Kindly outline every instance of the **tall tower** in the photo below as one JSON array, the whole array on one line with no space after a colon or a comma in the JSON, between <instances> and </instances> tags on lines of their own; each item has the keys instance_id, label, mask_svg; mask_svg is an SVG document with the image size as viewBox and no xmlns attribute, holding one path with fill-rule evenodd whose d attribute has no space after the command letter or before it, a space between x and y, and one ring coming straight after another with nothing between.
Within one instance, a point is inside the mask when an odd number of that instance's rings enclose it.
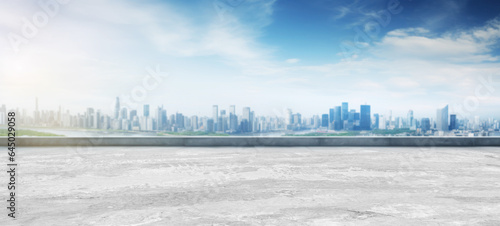
<instances>
[{"instance_id":1,"label":"tall tower","mask_svg":"<svg viewBox=\"0 0 500 226\"><path fill-rule=\"evenodd\" d=\"M342 118L343 110L341 106L337 106L335 107L334 116L334 129L338 131L343 129L343 125Z\"/></svg>"},{"instance_id":2,"label":"tall tower","mask_svg":"<svg viewBox=\"0 0 500 226\"><path fill-rule=\"evenodd\" d=\"M449 129L452 130L458 129L458 126L456 118L456 114L451 114L450 117L450 124Z\"/></svg>"},{"instance_id":3,"label":"tall tower","mask_svg":"<svg viewBox=\"0 0 500 226\"><path fill-rule=\"evenodd\" d=\"M251 112L249 107L244 107L243 109L243 113L242 120L247 122L243 125L247 128L241 128L246 132L251 132L251 127L250 123L252 123L251 118Z\"/></svg>"},{"instance_id":4,"label":"tall tower","mask_svg":"<svg viewBox=\"0 0 500 226\"><path fill-rule=\"evenodd\" d=\"M438 131L447 131L449 130L448 123L448 105L445 106L445 107L441 109L437 109L436 122L436 127Z\"/></svg>"},{"instance_id":5,"label":"tall tower","mask_svg":"<svg viewBox=\"0 0 500 226\"><path fill-rule=\"evenodd\" d=\"M115 119L119 119L119 115L120 107L119 97L116 97L115 109L114 113L114 117Z\"/></svg>"},{"instance_id":6,"label":"tall tower","mask_svg":"<svg viewBox=\"0 0 500 226\"><path fill-rule=\"evenodd\" d=\"M218 121L218 105L213 105L213 116L214 126L214 130L217 131Z\"/></svg>"},{"instance_id":7,"label":"tall tower","mask_svg":"<svg viewBox=\"0 0 500 226\"><path fill-rule=\"evenodd\" d=\"M360 113L360 128L363 130L370 130L371 128L371 120L370 105L361 105Z\"/></svg>"},{"instance_id":8,"label":"tall tower","mask_svg":"<svg viewBox=\"0 0 500 226\"><path fill-rule=\"evenodd\" d=\"M408 114L407 115L407 127L409 128L413 127L413 120L414 118L413 114L413 110L409 110Z\"/></svg>"},{"instance_id":9,"label":"tall tower","mask_svg":"<svg viewBox=\"0 0 500 226\"><path fill-rule=\"evenodd\" d=\"M343 102L342 105L342 109L341 120L348 120L349 111L348 108L348 102Z\"/></svg>"},{"instance_id":10,"label":"tall tower","mask_svg":"<svg viewBox=\"0 0 500 226\"><path fill-rule=\"evenodd\" d=\"M149 115L149 105L147 104L145 104L143 108L143 116L145 117L149 117L150 113Z\"/></svg>"}]
</instances>

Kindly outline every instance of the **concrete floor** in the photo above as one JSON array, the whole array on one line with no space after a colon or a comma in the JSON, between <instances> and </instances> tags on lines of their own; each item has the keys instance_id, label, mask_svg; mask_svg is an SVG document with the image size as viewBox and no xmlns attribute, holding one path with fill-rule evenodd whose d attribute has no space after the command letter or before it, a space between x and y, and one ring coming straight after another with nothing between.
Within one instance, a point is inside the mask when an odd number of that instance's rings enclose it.
<instances>
[{"instance_id":1,"label":"concrete floor","mask_svg":"<svg viewBox=\"0 0 500 226\"><path fill-rule=\"evenodd\" d=\"M500 147L466 148L358 148L354 147L234 148L130 147L48 148L19 148L17 161L21 165L18 169L18 219L14 222L4 216L0 221L0 225L352 225L500 225ZM0 180L5 182L9 179L3 173Z\"/></svg>"}]
</instances>

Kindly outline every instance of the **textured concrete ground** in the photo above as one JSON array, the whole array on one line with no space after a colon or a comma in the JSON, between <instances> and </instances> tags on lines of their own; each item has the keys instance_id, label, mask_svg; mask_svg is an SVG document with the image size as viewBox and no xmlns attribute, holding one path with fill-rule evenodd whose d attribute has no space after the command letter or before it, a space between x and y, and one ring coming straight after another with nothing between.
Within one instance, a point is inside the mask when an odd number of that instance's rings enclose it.
<instances>
[{"instance_id":1,"label":"textured concrete ground","mask_svg":"<svg viewBox=\"0 0 500 226\"><path fill-rule=\"evenodd\" d=\"M331 147L305 148L218 148L104 147L82 148L18 148L19 172L18 219L14 222L6 218L6 210L0 221L0 225L500 225L500 148L379 148ZM7 182L5 172L0 180Z\"/></svg>"}]
</instances>

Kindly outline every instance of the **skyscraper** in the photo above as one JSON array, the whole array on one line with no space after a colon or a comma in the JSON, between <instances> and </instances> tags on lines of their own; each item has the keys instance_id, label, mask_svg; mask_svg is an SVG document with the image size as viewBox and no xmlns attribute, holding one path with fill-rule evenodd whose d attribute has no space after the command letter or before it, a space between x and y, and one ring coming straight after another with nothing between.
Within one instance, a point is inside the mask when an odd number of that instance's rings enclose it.
<instances>
[{"instance_id":1,"label":"skyscraper","mask_svg":"<svg viewBox=\"0 0 500 226\"><path fill-rule=\"evenodd\" d=\"M431 126L430 119L428 118L422 118L421 121L421 128L423 132L430 130Z\"/></svg>"},{"instance_id":2,"label":"skyscraper","mask_svg":"<svg viewBox=\"0 0 500 226\"><path fill-rule=\"evenodd\" d=\"M334 130L341 130L343 129L342 114L343 113L342 110L341 106L337 106L335 107L334 118Z\"/></svg>"},{"instance_id":3,"label":"skyscraper","mask_svg":"<svg viewBox=\"0 0 500 226\"><path fill-rule=\"evenodd\" d=\"M379 125L378 129L383 130L387 129L386 128L386 120L384 116L385 115L380 115L379 118Z\"/></svg>"},{"instance_id":4,"label":"skyscraper","mask_svg":"<svg viewBox=\"0 0 500 226\"><path fill-rule=\"evenodd\" d=\"M451 114L450 117L450 124L449 128L450 130L454 130L458 129L457 121L456 118L456 114Z\"/></svg>"},{"instance_id":5,"label":"skyscraper","mask_svg":"<svg viewBox=\"0 0 500 226\"><path fill-rule=\"evenodd\" d=\"M330 108L329 111L329 123L333 123L335 119L335 110L334 108Z\"/></svg>"},{"instance_id":6,"label":"skyscraper","mask_svg":"<svg viewBox=\"0 0 500 226\"><path fill-rule=\"evenodd\" d=\"M361 105L360 110L360 129L363 130L370 130L371 128L371 120L370 105Z\"/></svg>"},{"instance_id":7,"label":"skyscraper","mask_svg":"<svg viewBox=\"0 0 500 226\"><path fill-rule=\"evenodd\" d=\"M327 114L323 114L322 117L322 122L321 126L327 128L328 128L329 122L328 123L329 118L329 115Z\"/></svg>"},{"instance_id":8,"label":"skyscraper","mask_svg":"<svg viewBox=\"0 0 500 226\"><path fill-rule=\"evenodd\" d=\"M207 119L206 121L205 130L208 132L214 132L214 120L212 119Z\"/></svg>"},{"instance_id":9,"label":"skyscraper","mask_svg":"<svg viewBox=\"0 0 500 226\"><path fill-rule=\"evenodd\" d=\"M413 121L414 117L413 114L413 110L409 110L409 112L407 114L407 126L405 127L410 128L414 127L413 126Z\"/></svg>"},{"instance_id":10,"label":"skyscraper","mask_svg":"<svg viewBox=\"0 0 500 226\"><path fill-rule=\"evenodd\" d=\"M163 130L164 120L163 122L164 118L162 116L163 111L163 107L158 107L156 113L156 130ZM166 115L166 112L165 113Z\"/></svg>"},{"instance_id":11,"label":"skyscraper","mask_svg":"<svg viewBox=\"0 0 500 226\"><path fill-rule=\"evenodd\" d=\"M251 132L251 115L250 108L248 107L244 107L243 109L243 113L242 120L246 120L246 123L243 125L247 128L242 128L241 127L242 131L248 132Z\"/></svg>"},{"instance_id":12,"label":"skyscraper","mask_svg":"<svg viewBox=\"0 0 500 226\"><path fill-rule=\"evenodd\" d=\"M229 114L229 130L231 130L231 132L236 132L238 129L238 122L237 117L235 113L235 105L231 105L229 109L230 109Z\"/></svg>"},{"instance_id":13,"label":"skyscraper","mask_svg":"<svg viewBox=\"0 0 500 226\"><path fill-rule=\"evenodd\" d=\"M213 117L212 117L214 125L214 131L217 131L218 114L218 105L213 105Z\"/></svg>"},{"instance_id":14,"label":"skyscraper","mask_svg":"<svg viewBox=\"0 0 500 226\"><path fill-rule=\"evenodd\" d=\"M436 129L439 131L447 131L449 130L448 123L448 105L445 106L445 107L441 109L437 109L436 124Z\"/></svg>"},{"instance_id":15,"label":"skyscraper","mask_svg":"<svg viewBox=\"0 0 500 226\"><path fill-rule=\"evenodd\" d=\"M378 129L379 127L379 119L380 121L379 116L379 114L374 114L374 127L372 128Z\"/></svg>"},{"instance_id":16,"label":"skyscraper","mask_svg":"<svg viewBox=\"0 0 500 226\"><path fill-rule=\"evenodd\" d=\"M197 130L198 128L198 116L192 116L191 119L191 126L193 130Z\"/></svg>"},{"instance_id":17,"label":"skyscraper","mask_svg":"<svg viewBox=\"0 0 500 226\"><path fill-rule=\"evenodd\" d=\"M150 113L149 115L149 105L147 104L146 103L143 107L143 116L145 117L149 117Z\"/></svg>"},{"instance_id":18,"label":"skyscraper","mask_svg":"<svg viewBox=\"0 0 500 226\"><path fill-rule=\"evenodd\" d=\"M185 125L184 124L184 118L183 114L179 113L176 113L175 120L176 128L178 128L183 129Z\"/></svg>"},{"instance_id":19,"label":"skyscraper","mask_svg":"<svg viewBox=\"0 0 500 226\"><path fill-rule=\"evenodd\" d=\"M116 97L115 109L114 116L115 119L118 119L119 117L120 108L120 104L119 97Z\"/></svg>"},{"instance_id":20,"label":"skyscraper","mask_svg":"<svg viewBox=\"0 0 500 226\"><path fill-rule=\"evenodd\" d=\"M343 102L342 105L342 111L341 120L348 120L349 113L348 106L348 102Z\"/></svg>"}]
</instances>

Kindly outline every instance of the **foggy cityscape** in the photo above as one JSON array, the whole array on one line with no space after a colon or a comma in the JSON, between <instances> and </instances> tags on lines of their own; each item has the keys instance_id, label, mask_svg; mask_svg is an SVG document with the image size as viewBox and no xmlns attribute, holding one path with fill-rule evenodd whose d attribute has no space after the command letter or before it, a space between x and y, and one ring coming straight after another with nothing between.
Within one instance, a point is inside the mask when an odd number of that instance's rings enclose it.
<instances>
[{"instance_id":1,"label":"foggy cityscape","mask_svg":"<svg viewBox=\"0 0 500 226\"><path fill-rule=\"evenodd\" d=\"M113 115L104 114L101 110L90 107L84 112L72 113L68 110L39 110L37 98L34 112L16 109L20 125L27 127L36 127L78 129L89 129L119 131L129 131L146 132L150 131L163 132L171 132L170 135L215 135L219 134L236 135L283 135L296 134L316 136L327 135L334 135L367 136L371 135L388 136L394 135L405 136L499 136L500 122L494 118L481 118L477 115L470 118L460 117L456 114L450 113L447 105L437 109L435 117L417 117L419 110L409 110L406 117L392 115L391 111L387 114L383 114L371 112L371 105L349 106L349 102L342 102L322 113L306 117L292 109L288 109L280 115L261 115L250 107L237 108L234 104L227 107L212 105L212 116L192 115L185 115L181 112L167 112L163 106L151 106L145 103L141 109L130 109L121 106L119 97L116 97ZM6 125L5 116L8 108L3 104L0 109L0 125Z\"/></svg>"}]
</instances>

